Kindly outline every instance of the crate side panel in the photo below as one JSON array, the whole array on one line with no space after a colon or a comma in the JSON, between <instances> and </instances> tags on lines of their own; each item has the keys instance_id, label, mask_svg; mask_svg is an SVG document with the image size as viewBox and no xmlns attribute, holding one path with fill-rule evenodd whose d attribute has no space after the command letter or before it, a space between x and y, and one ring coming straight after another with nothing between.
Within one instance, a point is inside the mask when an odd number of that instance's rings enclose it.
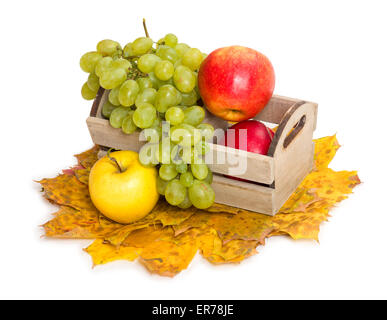
<instances>
[{"instance_id":1,"label":"crate side panel","mask_svg":"<svg viewBox=\"0 0 387 320\"><path fill-rule=\"evenodd\" d=\"M234 180L220 175L214 175L212 186L215 192L215 202L252 211L268 215L274 215L273 206L273 197L274 189L269 188L246 182Z\"/></svg>"},{"instance_id":2,"label":"crate side panel","mask_svg":"<svg viewBox=\"0 0 387 320\"><path fill-rule=\"evenodd\" d=\"M257 120L268 122L272 123L279 124L283 116L290 107L295 103L296 103L302 100L291 98L275 95L274 94L266 106L254 119Z\"/></svg>"},{"instance_id":3,"label":"crate side panel","mask_svg":"<svg viewBox=\"0 0 387 320\"><path fill-rule=\"evenodd\" d=\"M87 120L87 124L89 129L90 134L94 143L99 145L122 150L132 150L138 152L142 146L147 142L145 141L139 141L139 131L129 135L123 133L121 129L116 129L110 126L109 122L106 120L93 117L89 117Z\"/></svg>"},{"instance_id":4,"label":"crate side panel","mask_svg":"<svg viewBox=\"0 0 387 320\"><path fill-rule=\"evenodd\" d=\"M274 180L274 162L273 158L267 156L230 148L224 146L213 144L209 144L210 148L210 152L206 156L206 162L212 171L216 173L230 175L240 178L265 184L271 184Z\"/></svg>"},{"instance_id":5,"label":"crate side panel","mask_svg":"<svg viewBox=\"0 0 387 320\"><path fill-rule=\"evenodd\" d=\"M313 133L315 126L317 110L317 105L312 103L306 103L294 113L280 139L274 155L274 170L276 194L275 195L275 207L277 211L295 190L312 168L313 164L314 150ZM300 132L294 138L287 147L284 147L284 140L297 122L304 114L306 118L305 124Z\"/></svg>"}]
</instances>

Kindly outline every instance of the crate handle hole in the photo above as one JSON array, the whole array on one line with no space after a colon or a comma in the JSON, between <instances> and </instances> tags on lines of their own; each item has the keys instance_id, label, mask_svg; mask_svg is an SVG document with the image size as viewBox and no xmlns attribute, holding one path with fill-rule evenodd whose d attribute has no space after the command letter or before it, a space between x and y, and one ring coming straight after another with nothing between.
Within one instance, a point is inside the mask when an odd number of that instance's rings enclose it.
<instances>
[{"instance_id":1,"label":"crate handle hole","mask_svg":"<svg viewBox=\"0 0 387 320\"><path fill-rule=\"evenodd\" d=\"M300 119L294 126L290 132L289 132L284 140L283 147L286 148L290 145L290 144L303 128L305 126L306 120L306 115L303 115Z\"/></svg>"}]
</instances>

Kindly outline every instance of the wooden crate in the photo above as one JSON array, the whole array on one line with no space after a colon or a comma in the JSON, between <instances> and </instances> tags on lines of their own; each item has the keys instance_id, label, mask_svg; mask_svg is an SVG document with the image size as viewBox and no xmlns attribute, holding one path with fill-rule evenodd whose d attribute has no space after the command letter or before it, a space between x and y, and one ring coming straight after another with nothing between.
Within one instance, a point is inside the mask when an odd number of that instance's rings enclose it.
<instances>
[{"instance_id":1,"label":"wooden crate","mask_svg":"<svg viewBox=\"0 0 387 320\"><path fill-rule=\"evenodd\" d=\"M262 155L225 147L214 143L210 143L210 148L217 155L230 156L231 153L236 161L246 161L247 169L245 173L236 176L250 181L240 181L226 177L232 167L228 164L208 164L214 174L212 187L215 191L215 202L274 216L313 167L314 145L312 138L316 126L317 114L317 107L316 103L274 95L263 111L253 119L279 125L276 132L267 155ZM93 142L98 145L115 149L139 151L146 142L139 141L139 131L127 136L119 129L112 128L107 120L102 117L101 110L108 96L108 92L101 89L93 104L87 123ZM212 124L216 128L227 129L228 123L208 113L204 122Z\"/></svg>"}]
</instances>

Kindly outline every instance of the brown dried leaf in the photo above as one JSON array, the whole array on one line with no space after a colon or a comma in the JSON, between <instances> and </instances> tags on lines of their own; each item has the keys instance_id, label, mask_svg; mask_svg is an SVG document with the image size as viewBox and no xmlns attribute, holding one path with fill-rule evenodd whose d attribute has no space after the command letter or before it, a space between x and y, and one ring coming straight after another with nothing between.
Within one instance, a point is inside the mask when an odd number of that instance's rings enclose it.
<instances>
[{"instance_id":1,"label":"brown dried leaf","mask_svg":"<svg viewBox=\"0 0 387 320\"><path fill-rule=\"evenodd\" d=\"M82 183L86 185L88 185L89 182L90 168L85 168L87 169L74 169L74 173L77 179Z\"/></svg>"},{"instance_id":2,"label":"brown dried leaf","mask_svg":"<svg viewBox=\"0 0 387 320\"><path fill-rule=\"evenodd\" d=\"M329 209L325 207L314 207L315 203L308 208L306 212L294 212L285 214L281 213L278 214L273 217L273 221L277 224L277 228L269 235L271 236L287 234L296 240L299 239L310 239L318 241L319 230L321 222L326 221L329 216Z\"/></svg>"},{"instance_id":3,"label":"brown dried leaf","mask_svg":"<svg viewBox=\"0 0 387 320\"><path fill-rule=\"evenodd\" d=\"M79 164L83 166L84 168L88 168L91 169L91 168L98 159L98 153L100 149L99 146L95 145L94 147L80 154L75 155L75 156L77 159Z\"/></svg>"},{"instance_id":4,"label":"brown dried leaf","mask_svg":"<svg viewBox=\"0 0 387 320\"><path fill-rule=\"evenodd\" d=\"M129 224L118 230L113 232L106 237L106 240L110 242L113 245L117 246L121 245L130 234L135 230L141 229L153 225L160 225L167 226L178 225L191 216L196 212L200 211L196 209L183 210L177 207L169 205L165 200L160 200L152 211L152 212L142 219L131 224Z\"/></svg>"},{"instance_id":5,"label":"brown dried leaf","mask_svg":"<svg viewBox=\"0 0 387 320\"><path fill-rule=\"evenodd\" d=\"M324 200L332 205L345 199L348 194L352 193L353 188L361 182L358 176L356 171L339 171L337 172L329 168L323 168L319 170L311 172L304 180L301 184L301 187L314 190L318 197Z\"/></svg>"},{"instance_id":6,"label":"brown dried leaf","mask_svg":"<svg viewBox=\"0 0 387 320\"><path fill-rule=\"evenodd\" d=\"M77 180L76 176L65 174L60 174L56 178L48 179L44 179L38 182L42 185L46 197L50 200L60 205L65 205L80 210L85 209L94 211L96 210L93 204L92 204L87 186Z\"/></svg>"},{"instance_id":7,"label":"brown dried leaf","mask_svg":"<svg viewBox=\"0 0 387 320\"><path fill-rule=\"evenodd\" d=\"M286 202L279 211L279 213L303 212L305 212L308 207L313 203L318 201L322 199L318 197L317 193L314 189L310 189L303 187L298 187L294 193L292 195Z\"/></svg>"},{"instance_id":8,"label":"brown dried leaf","mask_svg":"<svg viewBox=\"0 0 387 320\"><path fill-rule=\"evenodd\" d=\"M43 225L46 237L83 239L94 239L103 237L115 230L122 227L122 225L116 224L112 224L109 226L102 226L99 222L99 217L100 213L96 211L86 210L78 210L68 207L61 207L55 218L47 222Z\"/></svg>"}]
</instances>

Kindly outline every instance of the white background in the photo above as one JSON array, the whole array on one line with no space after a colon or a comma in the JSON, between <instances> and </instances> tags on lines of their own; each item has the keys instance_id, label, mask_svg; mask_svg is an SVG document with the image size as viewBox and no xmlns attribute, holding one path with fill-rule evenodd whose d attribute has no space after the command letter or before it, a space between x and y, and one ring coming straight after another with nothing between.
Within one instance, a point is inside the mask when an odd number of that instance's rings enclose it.
<instances>
[{"instance_id":1,"label":"white background","mask_svg":"<svg viewBox=\"0 0 387 320\"><path fill-rule=\"evenodd\" d=\"M2 1L0 7L0 85L2 95L0 133L1 144L0 241L0 298L38 298L195 299L338 298L387 298L387 281L386 230L387 226L386 151L387 22L385 1L213 1L95 1ZM237 44L255 48L270 57L276 72L276 94L316 101L319 105L318 127L314 137L337 134L342 147L330 167L339 170L359 170L359 176L364 183L356 188L354 194L331 212L330 222L322 224L319 244L311 241L293 241L285 237L272 237L259 253L238 265L214 266L197 255L188 269L172 279L151 275L138 263L117 262L91 269L91 258L81 250L91 241L41 239L41 224L48 220L55 207L44 201L34 180L54 176L62 169L76 163L72 155L90 148L92 144L85 122L92 104L81 99L80 89L87 76L79 69L79 59L82 53L93 50L98 40L112 38L124 44L143 34L142 17L147 18L149 33L155 40L172 31L183 41L206 52L224 46Z\"/></svg>"}]
</instances>

